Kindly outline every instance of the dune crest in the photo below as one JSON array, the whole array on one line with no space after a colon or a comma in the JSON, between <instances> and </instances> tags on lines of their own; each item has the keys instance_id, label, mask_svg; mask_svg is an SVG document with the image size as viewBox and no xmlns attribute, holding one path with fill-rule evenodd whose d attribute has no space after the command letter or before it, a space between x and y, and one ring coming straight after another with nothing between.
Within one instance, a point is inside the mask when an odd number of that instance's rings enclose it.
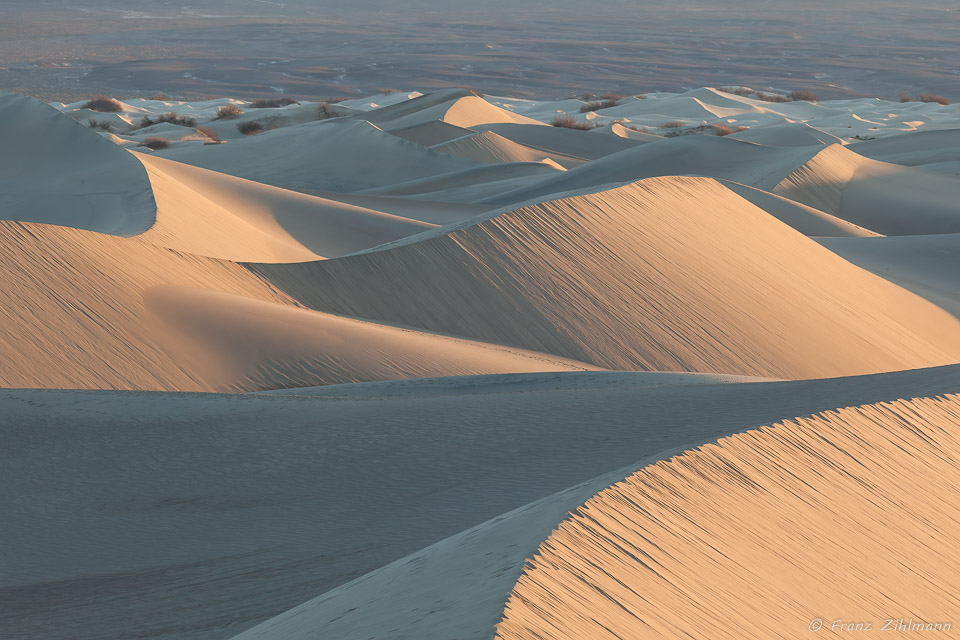
<instances>
[{"instance_id":1,"label":"dune crest","mask_svg":"<svg viewBox=\"0 0 960 640\"><path fill-rule=\"evenodd\" d=\"M646 468L593 497L543 543L511 594L496 635L497 640L641 637L794 638L819 629L808 626L822 621L824 632L837 632L832 621L872 622L875 632L891 617L955 624L960 577L950 551L960 531L960 508L951 497L958 475L960 396L950 395L840 409L735 435Z\"/></svg>"}]
</instances>

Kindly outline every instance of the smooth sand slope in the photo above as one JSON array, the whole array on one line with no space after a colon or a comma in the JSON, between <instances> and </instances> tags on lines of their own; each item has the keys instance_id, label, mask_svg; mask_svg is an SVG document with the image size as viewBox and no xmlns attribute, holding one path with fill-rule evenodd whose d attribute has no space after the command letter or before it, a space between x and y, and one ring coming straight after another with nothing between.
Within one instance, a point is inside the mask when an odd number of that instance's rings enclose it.
<instances>
[{"instance_id":1,"label":"smooth sand slope","mask_svg":"<svg viewBox=\"0 0 960 640\"><path fill-rule=\"evenodd\" d=\"M756 392L764 395L776 389L789 390L803 398L815 392L832 407L884 402L882 393L888 382L897 386L903 397L912 397L917 391L939 393L949 386L952 368L907 372L868 377L791 383L688 388L690 400L695 392L702 411L676 405L659 414L660 402L650 402L652 392L643 391L635 400L650 403L624 426L635 434L616 438L622 444L647 435L643 425L653 418L663 439L656 451L648 449L632 463L505 514L391 564L317 598L236 637L240 640L298 640L316 637L334 637L349 640L372 638L492 638L496 624L503 618L504 604L535 550L569 514L596 493L636 471L680 452L716 440L696 426L731 417L713 400L728 393L742 401L740 416L729 422L727 435L760 427L765 422L752 422L762 414L763 400L754 405L748 398ZM780 396L778 409L797 410L799 405ZM657 392L682 403L676 388ZM848 391L827 400L828 387L837 391L843 386ZM618 463L624 457L608 455L607 463ZM593 447L580 458L584 461L592 458ZM859 385L867 393L849 393ZM626 406L610 404L626 410L633 404L629 400ZM804 408L797 415L811 415ZM579 377L595 374L574 374Z\"/></svg>"},{"instance_id":2,"label":"smooth sand slope","mask_svg":"<svg viewBox=\"0 0 960 640\"><path fill-rule=\"evenodd\" d=\"M438 381L397 382L404 394L385 398L382 383L342 400L291 396L11 391L0 393L2 501L4 513L16 514L0 532L3 561L1 627L14 637L127 639L133 637L219 640L336 587L340 587L255 633L252 638L490 638L524 563L569 511L636 469L641 461L747 429L833 408L960 389L956 367L855 378L781 383L644 386L645 374L601 373L529 374L459 381L460 392L430 393ZM588 485L528 508L521 507L589 480Z\"/></svg>"},{"instance_id":3,"label":"smooth sand slope","mask_svg":"<svg viewBox=\"0 0 960 640\"><path fill-rule=\"evenodd\" d=\"M561 355L606 368L741 374L780 378L801 378L864 373L952 363L960 352L960 325L953 316L888 282L850 265L710 179L665 178L649 180L602 192L531 205L468 224L415 236L394 246L341 259L297 265L251 265L252 269L302 304L320 310L385 321Z\"/></svg>"},{"instance_id":4,"label":"smooth sand slope","mask_svg":"<svg viewBox=\"0 0 960 640\"><path fill-rule=\"evenodd\" d=\"M0 227L0 261L7 276L7 285L0 290L0 344L6 366L0 370L0 384L10 387L147 389L154 390L246 390L422 376L584 368L565 359L526 354L507 348L454 340L296 309L295 302L241 264L172 251L136 238L127 239L53 226L5 222Z\"/></svg>"},{"instance_id":5,"label":"smooth sand slope","mask_svg":"<svg viewBox=\"0 0 960 640\"><path fill-rule=\"evenodd\" d=\"M0 155L0 219L48 223L124 236L134 235L148 229L154 222L156 207L147 174L137 160L125 151L87 128L35 99L16 94L0 94L0 140L4 150Z\"/></svg>"},{"instance_id":6,"label":"smooth sand slope","mask_svg":"<svg viewBox=\"0 0 960 640\"><path fill-rule=\"evenodd\" d=\"M960 503L953 488L960 479L960 396L950 395L842 409L735 435L644 469L591 499L545 541L513 591L496 634L497 640L642 637L797 638L807 633L813 620L825 621L824 633L839 633L833 622L870 622L878 633L887 619L902 617L922 625L919 630L951 634L960 609L958 560L950 552L960 531Z\"/></svg>"},{"instance_id":7,"label":"smooth sand slope","mask_svg":"<svg viewBox=\"0 0 960 640\"><path fill-rule=\"evenodd\" d=\"M352 192L479 166L477 163L427 149L422 146L392 135L363 120L334 119L282 128L220 145L173 148L157 153L163 157L242 178L285 188L341 191Z\"/></svg>"},{"instance_id":8,"label":"smooth sand slope","mask_svg":"<svg viewBox=\"0 0 960 640\"><path fill-rule=\"evenodd\" d=\"M436 225L258 183L140 153L139 158L147 169L159 210L156 223L141 239L179 251L236 261L291 262L339 256L427 230Z\"/></svg>"},{"instance_id":9,"label":"smooth sand slope","mask_svg":"<svg viewBox=\"0 0 960 640\"><path fill-rule=\"evenodd\" d=\"M484 132L466 136L431 147L436 150L466 159L489 164L498 164L514 162L545 162L565 169L583 164L584 160L551 154L518 144L491 132Z\"/></svg>"}]
</instances>

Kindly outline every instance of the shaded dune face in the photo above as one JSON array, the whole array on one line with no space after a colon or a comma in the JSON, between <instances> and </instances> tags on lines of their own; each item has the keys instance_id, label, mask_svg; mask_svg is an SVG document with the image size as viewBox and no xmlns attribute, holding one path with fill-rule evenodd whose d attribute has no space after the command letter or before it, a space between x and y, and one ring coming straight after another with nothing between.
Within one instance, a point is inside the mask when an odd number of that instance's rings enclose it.
<instances>
[{"instance_id":1,"label":"shaded dune face","mask_svg":"<svg viewBox=\"0 0 960 640\"><path fill-rule=\"evenodd\" d=\"M960 479L960 396L947 395L841 409L732 436L646 468L593 497L544 542L512 592L495 636L499 640L654 637L737 638L800 638L822 620L826 632L838 621L849 623L869 621L878 632L887 619L902 617L935 624L955 621L960 583L954 542L960 533L960 503L953 488Z\"/></svg>"},{"instance_id":2,"label":"shaded dune face","mask_svg":"<svg viewBox=\"0 0 960 640\"><path fill-rule=\"evenodd\" d=\"M952 363L960 352L960 325L951 315L902 289L847 263L710 179L673 177L652 179L600 192L527 205L440 235L419 236L373 251L336 260L296 265L249 265L252 270L306 306L319 310L391 322L561 355L606 368L672 371L719 372L780 378L802 378L858 374Z\"/></svg>"}]
</instances>

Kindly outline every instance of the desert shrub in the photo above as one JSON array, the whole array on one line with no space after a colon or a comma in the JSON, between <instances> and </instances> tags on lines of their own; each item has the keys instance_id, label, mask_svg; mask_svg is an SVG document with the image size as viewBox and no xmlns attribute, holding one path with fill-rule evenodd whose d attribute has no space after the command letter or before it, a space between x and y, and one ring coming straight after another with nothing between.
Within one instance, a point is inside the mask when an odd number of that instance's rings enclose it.
<instances>
[{"instance_id":1,"label":"desert shrub","mask_svg":"<svg viewBox=\"0 0 960 640\"><path fill-rule=\"evenodd\" d=\"M916 100L915 98L905 93L905 92L901 91L898 98L900 103L904 103L915 102Z\"/></svg>"},{"instance_id":2,"label":"desert shrub","mask_svg":"<svg viewBox=\"0 0 960 640\"><path fill-rule=\"evenodd\" d=\"M595 101L585 104L580 107L580 113L592 112L613 107L617 104L617 100L603 100L601 101Z\"/></svg>"},{"instance_id":3,"label":"desert shrub","mask_svg":"<svg viewBox=\"0 0 960 640\"><path fill-rule=\"evenodd\" d=\"M756 93L753 89L746 87L741 86L736 88L730 87L718 87L717 89L722 92L740 96L748 96L752 95Z\"/></svg>"},{"instance_id":4,"label":"desert shrub","mask_svg":"<svg viewBox=\"0 0 960 640\"><path fill-rule=\"evenodd\" d=\"M114 126L111 121L106 119L102 120L97 120L91 117L88 121L90 128L102 130L108 132L114 132Z\"/></svg>"},{"instance_id":5,"label":"desert shrub","mask_svg":"<svg viewBox=\"0 0 960 640\"><path fill-rule=\"evenodd\" d=\"M686 122L682 121L671 121L663 123L658 127L661 129L676 129L681 128L686 126Z\"/></svg>"},{"instance_id":6,"label":"desert shrub","mask_svg":"<svg viewBox=\"0 0 960 640\"><path fill-rule=\"evenodd\" d=\"M151 137L143 141L140 146L146 147L152 150L166 149L170 146L170 142L168 139L159 137Z\"/></svg>"},{"instance_id":7,"label":"desert shrub","mask_svg":"<svg viewBox=\"0 0 960 640\"><path fill-rule=\"evenodd\" d=\"M323 102L318 105L318 118L321 120L335 118L339 116L330 106L330 102Z\"/></svg>"},{"instance_id":8,"label":"desert shrub","mask_svg":"<svg viewBox=\"0 0 960 640\"><path fill-rule=\"evenodd\" d=\"M244 135L252 135L260 133L265 129L261 123L253 121L239 123L237 126L237 130Z\"/></svg>"},{"instance_id":9,"label":"desert shrub","mask_svg":"<svg viewBox=\"0 0 960 640\"><path fill-rule=\"evenodd\" d=\"M949 99L941 95L924 94L920 94L919 101L925 103L934 103L942 105L948 105L952 104Z\"/></svg>"},{"instance_id":10,"label":"desert shrub","mask_svg":"<svg viewBox=\"0 0 960 640\"><path fill-rule=\"evenodd\" d=\"M807 90L798 90L792 92L788 95L789 99L793 101L799 101L818 102L818 97L814 92Z\"/></svg>"},{"instance_id":11,"label":"desert shrub","mask_svg":"<svg viewBox=\"0 0 960 640\"><path fill-rule=\"evenodd\" d=\"M649 129L645 127L638 127L635 125L629 124L624 120L616 120L609 124L619 124L625 128L638 132L643 133L649 133Z\"/></svg>"},{"instance_id":12,"label":"desert shrub","mask_svg":"<svg viewBox=\"0 0 960 640\"><path fill-rule=\"evenodd\" d=\"M767 102L776 103L784 103L789 102L789 99L783 96L775 94L770 94L758 93L757 95L759 100Z\"/></svg>"},{"instance_id":13,"label":"desert shrub","mask_svg":"<svg viewBox=\"0 0 960 640\"><path fill-rule=\"evenodd\" d=\"M626 95L614 93L607 93L600 96L601 100L611 101L615 103L627 97Z\"/></svg>"},{"instance_id":14,"label":"desert shrub","mask_svg":"<svg viewBox=\"0 0 960 640\"><path fill-rule=\"evenodd\" d=\"M581 122L576 121L572 116L566 115L559 115L552 120L549 124L555 127L565 128L577 130L589 130L594 128L594 125L589 123Z\"/></svg>"},{"instance_id":15,"label":"desert shrub","mask_svg":"<svg viewBox=\"0 0 960 640\"><path fill-rule=\"evenodd\" d=\"M285 97L283 98L261 99L256 100L250 104L250 108L277 108L299 103L295 100Z\"/></svg>"},{"instance_id":16,"label":"desert shrub","mask_svg":"<svg viewBox=\"0 0 960 640\"><path fill-rule=\"evenodd\" d=\"M206 126L196 127L197 132L206 137L213 143L218 143L222 141L219 135L213 128Z\"/></svg>"},{"instance_id":17,"label":"desert shrub","mask_svg":"<svg viewBox=\"0 0 960 640\"><path fill-rule=\"evenodd\" d=\"M717 136L725 136L748 130L748 127L742 126L731 127L723 124L715 124L710 126L714 131Z\"/></svg>"},{"instance_id":18,"label":"desert shrub","mask_svg":"<svg viewBox=\"0 0 960 640\"><path fill-rule=\"evenodd\" d=\"M161 123L168 123L192 128L196 126L196 121L193 117L179 115L177 112L171 111L154 117L146 116L141 120L136 128L144 128Z\"/></svg>"},{"instance_id":19,"label":"desert shrub","mask_svg":"<svg viewBox=\"0 0 960 640\"><path fill-rule=\"evenodd\" d=\"M107 113L123 112L123 108L120 102L112 98L105 96L94 96L83 106L87 109L98 112Z\"/></svg>"},{"instance_id":20,"label":"desert shrub","mask_svg":"<svg viewBox=\"0 0 960 640\"><path fill-rule=\"evenodd\" d=\"M233 119L244 113L241 108L234 104L225 104L217 108L215 119Z\"/></svg>"}]
</instances>

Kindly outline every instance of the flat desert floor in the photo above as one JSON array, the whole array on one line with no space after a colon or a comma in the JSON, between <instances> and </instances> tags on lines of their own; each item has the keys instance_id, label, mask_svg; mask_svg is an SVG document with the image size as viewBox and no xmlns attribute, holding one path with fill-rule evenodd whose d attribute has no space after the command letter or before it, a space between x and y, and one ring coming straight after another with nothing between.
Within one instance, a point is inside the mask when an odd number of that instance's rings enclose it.
<instances>
[{"instance_id":1,"label":"flat desert floor","mask_svg":"<svg viewBox=\"0 0 960 640\"><path fill-rule=\"evenodd\" d=\"M54 640L303 640L671 638L790 638L848 633L850 624L948 638L960 628L960 464L960 106L860 98L810 102L739 86L548 101L476 93L462 88L380 94L337 102L143 99L49 104L12 92L0 96L0 465L0 637Z\"/></svg>"}]
</instances>

